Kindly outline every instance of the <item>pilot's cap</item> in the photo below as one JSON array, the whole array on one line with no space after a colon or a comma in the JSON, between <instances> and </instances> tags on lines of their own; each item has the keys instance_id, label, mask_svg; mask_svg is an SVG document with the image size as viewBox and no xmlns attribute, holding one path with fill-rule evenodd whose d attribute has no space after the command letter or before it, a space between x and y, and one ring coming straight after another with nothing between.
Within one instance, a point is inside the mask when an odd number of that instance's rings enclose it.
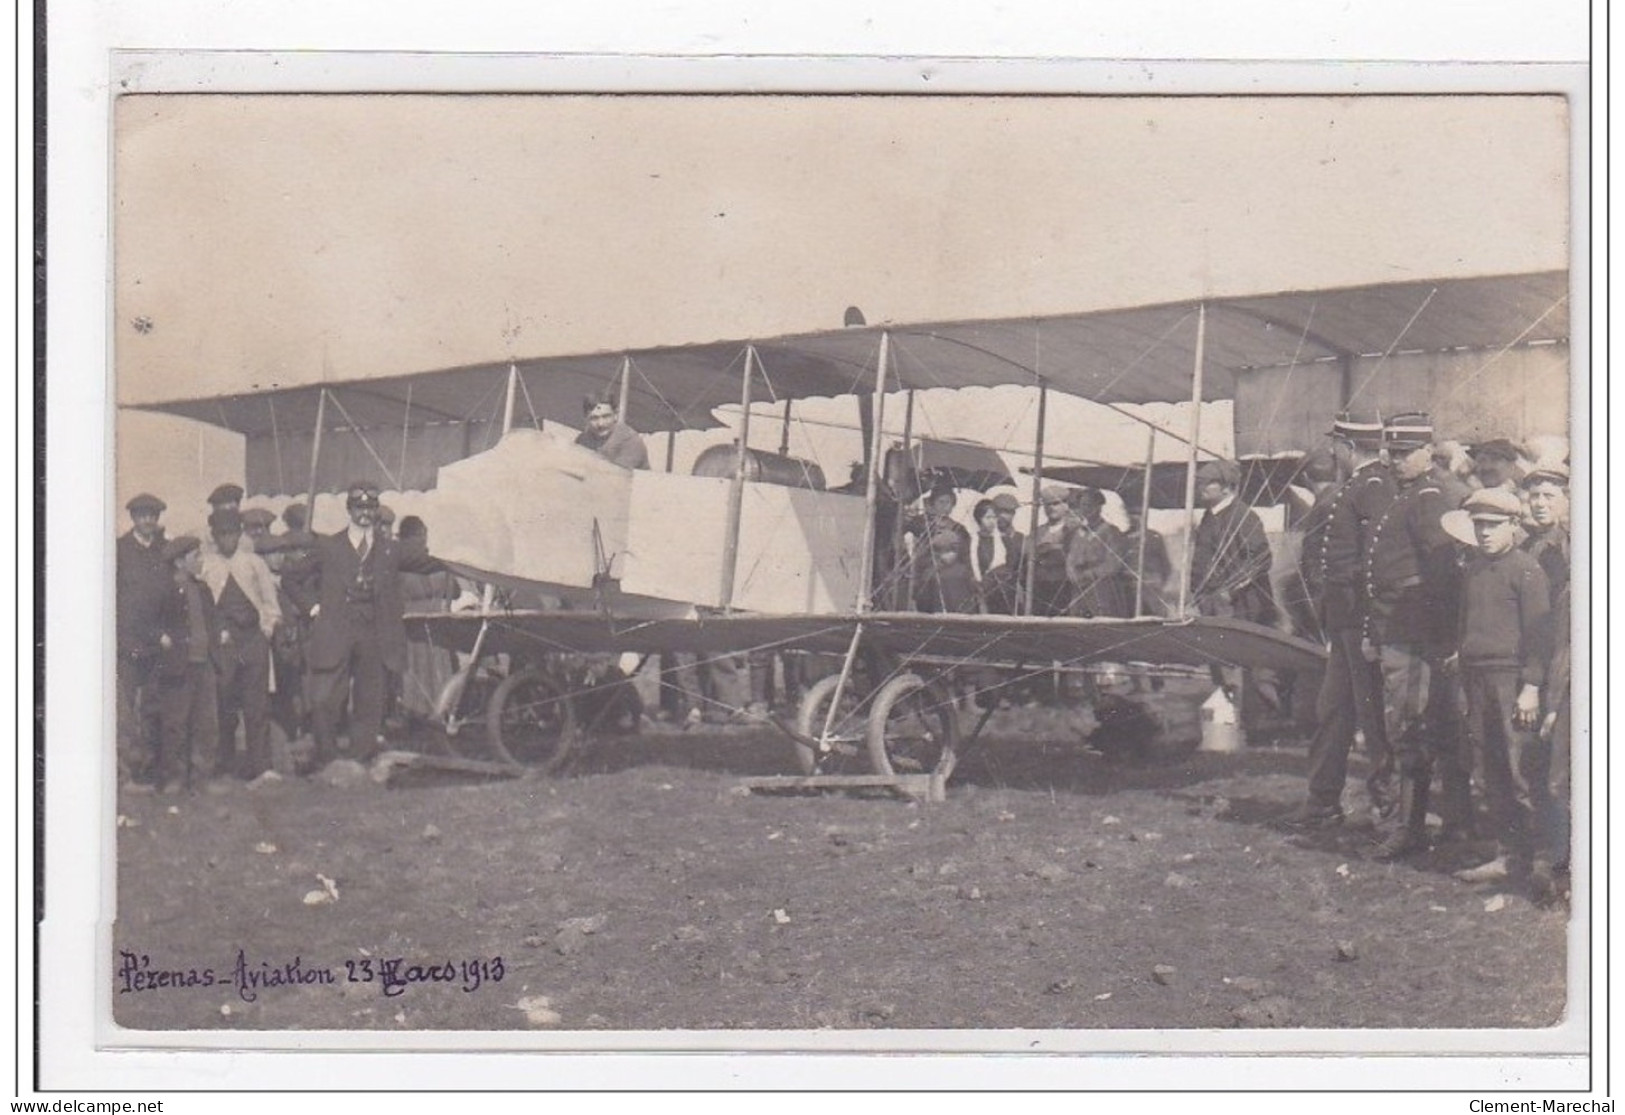
<instances>
[{"instance_id":1,"label":"pilot's cap","mask_svg":"<svg viewBox=\"0 0 1625 1115\"><path fill-rule=\"evenodd\" d=\"M1521 502L1515 494L1503 488L1498 487L1477 490L1467 497L1462 506L1474 521L1500 522L1520 518L1523 510Z\"/></svg>"},{"instance_id":2,"label":"pilot's cap","mask_svg":"<svg viewBox=\"0 0 1625 1115\"><path fill-rule=\"evenodd\" d=\"M349 484L346 501L348 507L375 507L379 506L380 488L376 483L369 481L356 481Z\"/></svg>"},{"instance_id":3,"label":"pilot's cap","mask_svg":"<svg viewBox=\"0 0 1625 1115\"><path fill-rule=\"evenodd\" d=\"M141 493L130 499L126 505L127 509L131 515L150 514L162 514L166 509L166 503L150 493Z\"/></svg>"},{"instance_id":4,"label":"pilot's cap","mask_svg":"<svg viewBox=\"0 0 1625 1115\"><path fill-rule=\"evenodd\" d=\"M214 507L240 503L245 493L241 486L231 483L226 483L218 486L209 494L207 502Z\"/></svg>"},{"instance_id":5,"label":"pilot's cap","mask_svg":"<svg viewBox=\"0 0 1625 1115\"><path fill-rule=\"evenodd\" d=\"M1196 471L1196 480L1198 485L1215 482L1234 490L1240 483L1240 468L1235 462L1226 460L1204 462Z\"/></svg>"}]
</instances>

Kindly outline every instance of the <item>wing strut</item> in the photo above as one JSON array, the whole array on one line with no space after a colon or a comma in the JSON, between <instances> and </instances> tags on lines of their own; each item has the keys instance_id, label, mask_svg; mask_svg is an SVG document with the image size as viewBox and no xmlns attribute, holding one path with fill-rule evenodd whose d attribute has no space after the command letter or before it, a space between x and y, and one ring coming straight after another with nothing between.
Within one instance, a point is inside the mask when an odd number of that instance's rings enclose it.
<instances>
[{"instance_id":1,"label":"wing strut","mask_svg":"<svg viewBox=\"0 0 1625 1115\"><path fill-rule=\"evenodd\" d=\"M1202 411L1206 308L1205 303L1199 308L1193 376L1191 433L1188 453L1185 495L1186 533L1182 573L1178 599L1180 615L1185 615L1193 570L1194 550L1196 473Z\"/></svg>"},{"instance_id":2,"label":"wing strut","mask_svg":"<svg viewBox=\"0 0 1625 1115\"><path fill-rule=\"evenodd\" d=\"M1043 468L1047 402L1047 379L1038 377L1038 408L1034 455L1032 499L1029 521L1029 535L1023 547L1022 561L1025 565L1025 578L1021 611L1022 615L1032 615L1036 580L1036 556L1034 550L1039 524Z\"/></svg>"},{"instance_id":3,"label":"wing strut","mask_svg":"<svg viewBox=\"0 0 1625 1115\"><path fill-rule=\"evenodd\" d=\"M325 425L325 412L328 390L324 386L319 390L318 405L311 457L309 489L307 504L307 529L314 532L316 517L316 499L318 479L318 468L322 444L322 437Z\"/></svg>"},{"instance_id":4,"label":"wing strut","mask_svg":"<svg viewBox=\"0 0 1625 1115\"><path fill-rule=\"evenodd\" d=\"M741 525L752 402L752 371L757 359L754 345L748 345L745 352L742 382L741 420L736 443L735 463L726 518L720 601L724 610L732 610Z\"/></svg>"},{"instance_id":5,"label":"wing strut","mask_svg":"<svg viewBox=\"0 0 1625 1115\"><path fill-rule=\"evenodd\" d=\"M874 577L874 549L876 537L879 471L881 467L881 438L883 430L885 387L891 334L882 331L877 365L876 384L872 405L873 417L869 446L865 501L865 522L855 607L858 612L867 612L873 609L872 584Z\"/></svg>"},{"instance_id":6,"label":"wing strut","mask_svg":"<svg viewBox=\"0 0 1625 1115\"><path fill-rule=\"evenodd\" d=\"M1143 615L1145 564L1149 528L1147 518L1151 496L1151 483L1154 460L1156 437L1156 427L1148 429L1148 440L1144 475L1142 481L1140 512L1140 521L1135 570L1135 596L1133 616L1138 619Z\"/></svg>"}]
</instances>

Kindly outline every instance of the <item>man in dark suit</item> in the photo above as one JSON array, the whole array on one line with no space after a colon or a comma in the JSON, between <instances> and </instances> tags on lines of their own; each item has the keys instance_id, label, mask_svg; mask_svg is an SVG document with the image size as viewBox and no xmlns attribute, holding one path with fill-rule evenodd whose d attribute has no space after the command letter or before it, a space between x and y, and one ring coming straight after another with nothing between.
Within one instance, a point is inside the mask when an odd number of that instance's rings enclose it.
<instances>
[{"instance_id":1,"label":"man in dark suit","mask_svg":"<svg viewBox=\"0 0 1625 1115\"><path fill-rule=\"evenodd\" d=\"M143 492L127 503L133 527L116 541L116 644L117 754L121 775L125 781L143 775L153 757L159 738L159 704L152 678L157 655L159 612L173 585L172 564L165 557L165 536L159 521L166 505L156 497Z\"/></svg>"},{"instance_id":2,"label":"man in dark suit","mask_svg":"<svg viewBox=\"0 0 1625 1115\"><path fill-rule=\"evenodd\" d=\"M1237 498L1240 479L1239 465L1229 460L1207 462L1196 471L1197 495L1206 508L1192 536L1191 597L1201 615L1231 617L1273 627L1279 615L1269 576L1273 555L1258 513ZM1280 700L1274 672L1262 669L1251 671L1250 686L1238 667L1214 667L1214 681L1225 686L1240 704L1244 725L1256 727L1262 713L1279 714Z\"/></svg>"},{"instance_id":3,"label":"man in dark suit","mask_svg":"<svg viewBox=\"0 0 1625 1115\"><path fill-rule=\"evenodd\" d=\"M315 742L314 769L336 758L337 725L348 700L351 706L349 726L350 756L362 760L370 758L380 746L387 670L401 671L406 647L398 544L375 530L380 494L376 484L359 481L348 488L347 506L350 522L344 531L316 537L310 566L316 588L306 655Z\"/></svg>"}]
</instances>

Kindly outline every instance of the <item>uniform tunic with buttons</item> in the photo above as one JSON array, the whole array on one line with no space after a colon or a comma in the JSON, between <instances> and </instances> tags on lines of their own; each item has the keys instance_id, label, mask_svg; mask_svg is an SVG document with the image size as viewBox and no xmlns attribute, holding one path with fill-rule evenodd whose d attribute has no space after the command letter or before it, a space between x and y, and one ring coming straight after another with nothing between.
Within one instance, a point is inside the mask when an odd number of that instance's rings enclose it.
<instances>
[{"instance_id":1,"label":"uniform tunic with buttons","mask_svg":"<svg viewBox=\"0 0 1625 1115\"><path fill-rule=\"evenodd\" d=\"M1377 460L1361 466L1329 499L1325 526L1311 555L1317 569L1308 582L1325 586L1319 595L1322 624L1328 629L1360 628L1365 622L1364 594L1366 565L1372 531L1394 498L1395 487L1389 471Z\"/></svg>"},{"instance_id":2,"label":"uniform tunic with buttons","mask_svg":"<svg viewBox=\"0 0 1625 1115\"><path fill-rule=\"evenodd\" d=\"M1366 565L1367 612L1364 618L1364 636L1374 644L1442 648L1453 639L1456 610L1457 583L1454 542L1441 526L1441 517L1452 508L1439 483L1426 475L1397 486L1392 501L1373 525Z\"/></svg>"}]
</instances>

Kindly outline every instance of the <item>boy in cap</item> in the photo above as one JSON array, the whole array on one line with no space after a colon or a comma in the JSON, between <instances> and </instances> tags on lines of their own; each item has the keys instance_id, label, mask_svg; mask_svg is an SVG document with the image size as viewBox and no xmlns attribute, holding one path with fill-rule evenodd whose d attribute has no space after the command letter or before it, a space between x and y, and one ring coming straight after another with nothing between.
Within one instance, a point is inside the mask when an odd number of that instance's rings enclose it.
<instances>
[{"instance_id":1,"label":"boy in cap","mask_svg":"<svg viewBox=\"0 0 1625 1115\"><path fill-rule=\"evenodd\" d=\"M1305 537L1305 580L1312 588L1318 625L1329 647L1328 663L1316 701L1317 728L1309 746L1308 800L1286 821L1309 829L1340 823L1349 757L1357 731L1362 735L1371 768L1368 790L1379 807L1386 801L1387 779L1392 766L1382 712L1380 671L1362 651L1367 601L1364 582L1372 532L1394 497L1393 477L1381 461L1383 424L1376 416L1345 411L1337 416L1328 432L1337 464L1349 478L1315 506L1315 514L1324 516L1322 529Z\"/></svg>"},{"instance_id":2,"label":"boy in cap","mask_svg":"<svg viewBox=\"0 0 1625 1115\"><path fill-rule=\"evenodd\" d=\"M214 770L215 775L235 774L250 781L270 767L268 724L271 639L282 618L276 582L264 560L245 543L241 514L223 508L210 515L209 524L214 547L202 557L202 576L211 593L221 634L219 658L219 743ZM240 717L244 734L244 757L239 764L234 739Z\"/></svg>"},{"instance_id":3,"label":"boy in cap","mask_svg":"<svg viewBox=\"0 0 1625 1115\"><path fill-rule=\"evenodd\" d=\"M1499 860L1461 874L1471 882L1492 879L1502 867L1512 885L1523 889L1536 881L1537 825L1550 814L1550 749L1537 732L1550 651L1550 597L1547 579L1536 559L1518 547L1521 503L1516 494L1489 487L1470 496L1465 506L1473 521L1478 548L1464 570L1458 661L1466 694L1470 732L1478 750L1484 786L1501 851ZM1549 884L1549 861L1538 877Z\"/></svg>"},{"instance_id":4,"label":"boy in cap","mask_svg":"<svg viewBox=\"0 0 1625 1115\"><path fill-rule=\"evenodd\" d=\"M243 488L236 484L227 482L217 486L206 499L213 511L227 510L234 511L240 511L240 505L245 493Z\"/></svg>"},{"instance_id":5,"label":"boy in cap","mask_svg":"<svg viewBox=\"0 0 1625 1115\"><path fill-rule=\"evenodd\" d=\"M1365 580L1368 603L1364 622L1362 651L1381 668L1387 739L1394 752L1401 780L1398 825L1375 851L1378 859L1395 859L1423 847L1432 776L1436 760L1447 765L1450 786L1459 785L1465 759L1453 733L1442 725L1437 695L1448 691L1433 678L1453 644L1458 590L1454 543L1440 522L1451 505L1432 476L1433 423L1426 413L1409 413L1394 417L1385 427L1384 440L1395 485L1393 500L1372 527Z\"/></svg>"},{"instance_id":6,"label":"boy in cap","mask_svg":"<svg viewBox=\"0 0 1625 1115\"><path fill-rule=\"evenodd\" d=\"M213 748L218 740L216 688L216 660L219 644L212 598L202 580L202 557L198 538L183 535L165 544L163 553L171 568L171 579L160 609L158 628L159 658L157 668L160 727L151 773L155 786L160 792L178 777L187 790L192 788L195 755L203 747Z\"/></svg>"},{"instance_id":7,"label":"boy in cap","mask_svg":"<svg viewBox=\"0 0 1625 1115\"><path fill-rule=\"evenodd\" d=\"M129 780L148 764L158 742L159 718L157 691L152 685L157 653L158 614L173 582L172 564L164 557L165 534L158 522L166 504L153 495L142 492L126 504L133 526L116 540L116 711L117 757L122 778Z\"/></svg>"}]
</instances>

